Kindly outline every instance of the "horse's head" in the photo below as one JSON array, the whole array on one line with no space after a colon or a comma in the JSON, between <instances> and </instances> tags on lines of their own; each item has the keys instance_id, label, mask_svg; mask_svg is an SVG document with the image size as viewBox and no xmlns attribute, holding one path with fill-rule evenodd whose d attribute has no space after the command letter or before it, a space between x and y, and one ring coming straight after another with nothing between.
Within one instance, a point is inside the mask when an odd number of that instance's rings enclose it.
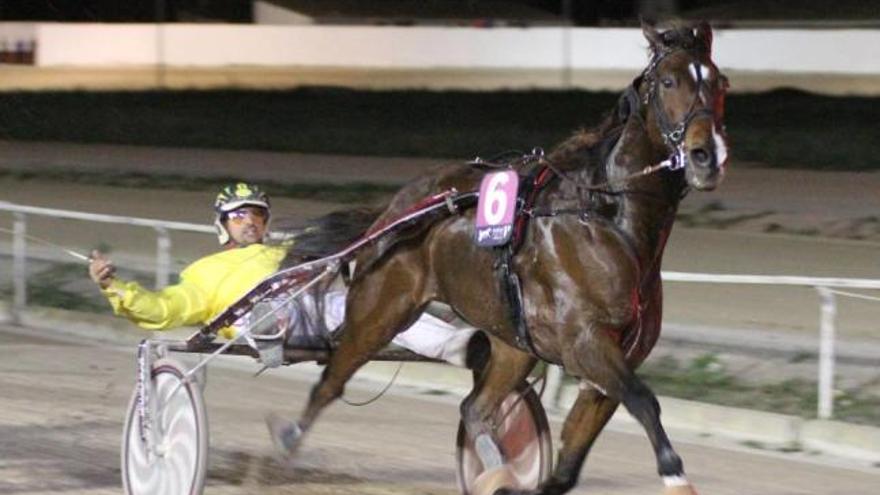
<instances>
[{"instance_id":1,"label":"horse's head","mask_svg":"<svg viewBox=\"0 0 880 495\"><path fill-rule=\"evenodd\" d=\"M651 60L642 75L641 96L647 107L647 120L656 124L655 136L668 150L673 161L673 168L683 168L687 184L699 190L715 189L723 177L728 155L723 119L727 79L721 74L711 58L712 31L709 25L704 22L695 26L681 27L660 31L643 23L643 32L650 44Z\"/></svg>"}]
</instances>

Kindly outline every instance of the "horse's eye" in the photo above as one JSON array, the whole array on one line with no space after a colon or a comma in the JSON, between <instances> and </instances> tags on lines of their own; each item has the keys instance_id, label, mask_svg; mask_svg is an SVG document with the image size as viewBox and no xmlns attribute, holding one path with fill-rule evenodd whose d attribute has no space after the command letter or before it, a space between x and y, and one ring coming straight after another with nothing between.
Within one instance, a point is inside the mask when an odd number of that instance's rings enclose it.
<instances>
[{"instance_id":1,"label":"horse's eye","mask_svg":"<svg viewBox=\"0 0 880 495\"><path fill-rule=\"evenodd\" d=\"M660 81L664 88L669 88L673 87L674 83L673 79L669 77L663 77Z\"/></svg>"}]
</instances>

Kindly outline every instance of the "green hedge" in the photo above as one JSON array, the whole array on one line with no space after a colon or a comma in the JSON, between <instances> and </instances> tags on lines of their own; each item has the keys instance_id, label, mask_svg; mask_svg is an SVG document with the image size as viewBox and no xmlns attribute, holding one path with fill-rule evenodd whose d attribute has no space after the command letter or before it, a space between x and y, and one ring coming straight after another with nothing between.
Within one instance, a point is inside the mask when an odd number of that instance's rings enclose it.
<instances>
[{"instance_id":1,"label":"green hedge","mask_svg":"<svg viewBox=\"0 0 880 495\"><path fill-rule=\"evenodd\" d=\"M465 158L509 149L550 148L578 128L595 124L604 112L615 104L617 93L574 91L436 92L426 91L359 91L330 88L313 88L287 91L221 91L0 93L0 139L43 140L91 143L117 143L162 146L278 150L339 154ZM880 111L879 98L818 96L789 89L759 94L729 95L726 120L735 160L761 162L774 167L863 170L880 168L876 121Z\"/></svg>"}]
</instances>

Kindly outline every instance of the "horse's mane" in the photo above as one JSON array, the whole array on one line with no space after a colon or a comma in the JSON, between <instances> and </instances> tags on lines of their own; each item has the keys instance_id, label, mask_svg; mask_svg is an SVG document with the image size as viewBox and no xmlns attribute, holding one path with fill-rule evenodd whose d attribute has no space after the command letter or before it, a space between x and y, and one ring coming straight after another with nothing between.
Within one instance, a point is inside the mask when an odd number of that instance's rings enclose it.
<instances>
[{"instance_id":1,"label":"horse's mane","mask_svg":"<svg viewBox=\"0 0 880 495\"><path fill-rule=\"evenodd\" d=\"M555 147L548 156L549 160L563 171L567 171L579 169L584 166L599 165L591 163L585 164L583 161L588 153L609 139L616 139L621 123L615 110L607 113L600 124L592 128L586 129L582 128L573 133L570 137Z\"/></svg>"},{"instance_id":2,"label":"horse's mane","mask_svg":"<svg viewBox=\"0 0 880 495\"><path fill-rule=\"evenodd\" d=\"M622 134L623 128L630 115L637 110L638 102L637 89L641 82L641 75L624 92L619 98L616 106L605 113L599 123L595 127L578 130L567 139L555 147L548 156L548 160L557 168L564 172L584 172L594 184L605 180L605 162L608 155Z\"/></svg>"}]
</instances>

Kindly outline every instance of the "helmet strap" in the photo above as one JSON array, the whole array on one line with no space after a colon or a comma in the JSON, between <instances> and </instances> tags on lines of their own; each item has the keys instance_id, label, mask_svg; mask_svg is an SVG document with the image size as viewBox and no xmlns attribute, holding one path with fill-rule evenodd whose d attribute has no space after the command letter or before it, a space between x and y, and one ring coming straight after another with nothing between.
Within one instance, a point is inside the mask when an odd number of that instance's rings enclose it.
<instances>
[{"instance_id":1,"label":"helmet strap","mask_svg":"<svg viewBox=\"0 0 880 495\"><path fill-rule=\"evenodd\" d=\"M216 215L215 217L214 226L217 232L218 240L220 245L226 245L230 240L230 236L226 228L223 224L221 220L221 215Z\"/></svg>"}]
</instances>

